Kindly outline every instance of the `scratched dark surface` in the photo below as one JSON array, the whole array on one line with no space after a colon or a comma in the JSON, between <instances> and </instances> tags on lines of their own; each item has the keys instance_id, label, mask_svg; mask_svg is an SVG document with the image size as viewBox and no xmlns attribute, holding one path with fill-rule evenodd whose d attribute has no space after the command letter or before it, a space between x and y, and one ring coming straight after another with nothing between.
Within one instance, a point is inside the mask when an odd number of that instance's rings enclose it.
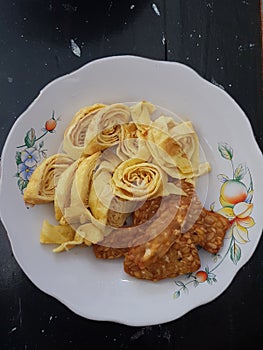
<instances>
[{"instance_id":1,"label":"scratched dark surface","mask_svg":"<svg viewBox=\"0 0 263 350\"><path fill-rule=\"evenodd\" d=\"M209 81L222 87L237 101L250 120L257 140L262 150L263 142L262 137L263 127L260 19L260 0L158 0L154 1L142 0L99 0L95 1L21 0L10 1L0 0L0 143L2 148L9 131L17 117L23 112L46 84L55 78L70 72L97 58L120 54L132 54L157 59L183 62L192 67ZM15 260L4 228L0 226L0 349L84 349L98 346L120 349L130 349L140 346L146 349L186 349L196 347L206 349L244 349L252 343L263 340L263 241L261 240L249 262L240 270L227 290L215 300L191 311L179 319L160 325L144 327L132 327L110 322L91 321L76 315L55 299L37 289L25 275ZM72 38L81 49L80 58L73 53L70 44ZM152 8L154 2L160 12Z\"/></svg>"}]
</instances>

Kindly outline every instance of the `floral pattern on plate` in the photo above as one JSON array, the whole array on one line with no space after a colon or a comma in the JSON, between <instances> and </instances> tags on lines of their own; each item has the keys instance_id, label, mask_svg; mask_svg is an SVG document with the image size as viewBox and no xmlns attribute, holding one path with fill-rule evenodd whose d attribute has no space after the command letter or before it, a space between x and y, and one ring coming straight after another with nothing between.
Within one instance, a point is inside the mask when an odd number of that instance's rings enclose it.
<instances>
[{"instance_id":1,"label":"floral pattern on plate","mask_svg":"<svg viewBox=\"0 0 263 350\"><path fill-rule=\"evenodd\" d=\"M26 133L24 140L24 144L17 146L17 150L15 155L16 167L16 172L15 177L17 177L17 184L22 194L24 190L27 186L30 178L33 172L41 160L47 156L47 149L44 148L44 141L37 142L41 139L48 133L54 133L57 125L57 121L61 118L55 118L55 113L53 110L51 118L46 121L44 128L41 129L42 133L38 138L34 128L30 128Z\"/></svg>"},{"instance_id":2,"label":"floral pattern on plate","mask_svg":"<svg viewBox=\"0 0 263 350\"><path fill-rule=\"evenodd\" d=\"M252 177L249 168L244 164L239 164L236 168L233 161L234 152L231 146L226 143L218 143L218 150L222 157L230 162L232 172L231 177L225 174L219 174L217 177L221 183L219 200L221 207L216 211L230 220L231 226L227 232L225 238L230 240L226 251L223 256L219 254L212 256L215 264L211 269L208 265L202 270L200 270L195 273L191 273L185 276L185 283L181 280L176 280L175 283L178 288L172 295L176 299L181 296L181 291L188 292L187 285L192 285L196 287L201 283L207 282L210 285L217 282L216 275L214 272L222 263L229 256L232 262L237 265L242 255L242 250L240 244L246 244L249 240L249 234L248 229L254 225L255 221L250 215L253 209L253 202L252 204L254 190ZM215 202L210 205L211 210L215 210Z\"/></svg>"}]
</instances>

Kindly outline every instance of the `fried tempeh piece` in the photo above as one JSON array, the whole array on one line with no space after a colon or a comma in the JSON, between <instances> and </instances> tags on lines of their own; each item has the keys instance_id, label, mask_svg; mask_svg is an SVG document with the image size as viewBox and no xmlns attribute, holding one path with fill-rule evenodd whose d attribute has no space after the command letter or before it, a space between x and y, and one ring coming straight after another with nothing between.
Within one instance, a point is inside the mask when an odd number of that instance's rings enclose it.
<instances>
[{"instance_id":1,"label":"fried tempeh piece","mask_svg":"<svg viewBox=\"0 0 263 350\"><path fill-rule=\"evenodd\" d=\"M105 259L114 259L118 258L123 257L125 253L130 249L128 248L116 248L104 246L98 244L94 244L93 247L94 255L95 253L96 258Z\"/></svg>"},{"instance_id":2,"label":"fried tempeh piece","mask_svg":"<svg viewBox=\"0 0 263 350\"><path fill-rule=\"evenodd\" d=\"M211 211L209 211L203 208L198 219L189 231L193 240L195 244L200 246L207 251L213 254L216 254L222 246L225 235L227 231L231 224L229 220L218 213Z\"/></svg>"},{"instance_id":3,"label":"fried tempeh piece","mask_svg":"<svg viewBox=\"0 0 263 350\"><path fill-rule=\"evenodd\" d=\"M200 268L200 261L199 257L198 252L195 245L191 239L191 233L187 233L185 234L179 234L177 238L171 247L166 254L155 262L148 266L144 268L140 268L133 260L130 260L128 255L125 256L124 263L124 271L128 274L137 278L141 279L145 279L153 281L158 281L165 278L173 278L180 275L196 271Z\"/></svg>"},{"instance_id":4,"label":"fried tempeh piece","mask_svg":"<svg viewBox=\"0 0 263 350\"><path fill-rule=\"evenodd\" d=\"M167 226L163 226L163 230L153 238L142 244L131 248L126 255L127 259L130 259L142 269L154 263L166 254L175 241L181 233L183 225L187 226L191 223L195 221L195 217L198 217L202 207L199 200L194 200L195 194L193 186L188 183L184 183L182 187L184 191L189 195L185 196L176 196L172 197L167 200L168 204L167 210L162 213L165 218L172 210L173 216L170 222ZM160 220L158 217L154 224ZM136 222L139 222L138 216Z\"/></svg>"},{"instance_id":5,"label":"fried tempeh piece","mask_svg":"<svg viewBox=\"0 0 263 350\"><path fill-rule=\"evenodd\" d=\"M218 213L202 208L201 210L201 204L195 192L191 192L193 188L190 184L184 183L183 188L185 192L192 196L191 199L191 203L184 221L182 228L182 232L191 232L193 241L196 245L200 246L212 254L216 254L222 246L226 231L231 225L228 219ZM153 216L160 199L158 198L145 202L143 206L134 212L134 225L139 225L147 221L148 216Z\"/></svg>"}]
</instances>

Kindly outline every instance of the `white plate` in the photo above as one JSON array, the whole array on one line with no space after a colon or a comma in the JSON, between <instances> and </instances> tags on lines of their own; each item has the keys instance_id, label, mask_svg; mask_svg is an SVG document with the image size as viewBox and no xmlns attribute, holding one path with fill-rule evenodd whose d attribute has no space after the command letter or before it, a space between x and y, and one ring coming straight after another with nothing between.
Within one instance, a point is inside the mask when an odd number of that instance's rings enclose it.
<instances>
[{"instance_id":1,"label":"white plate","mask_svg":"<svg viewBox=\"0 0 263 350\"><path fill-rule=\"evenodd\" d=\"M203 79L191 69L181 64L173 62L163 62L131 56L117 56L94 61L74 72L56 80L43 89L38 97L15 123L7 139L2 153L1 176L1 218L8 233L14 254L21 267L34 284L43 291L59 300L76 313L90 319L113 321L129 325L142 326L164 323L176 319L192 309L214 299L226 289L238 271L251 257L260 238L263 225L262 206L261 200L263 195L262 182L263 165L261 152L255 140L248 119L240 108L227 93ZM202 197L206 209L213 205L215 211L223 207L219 200L220 192L224 197L232 193L232 201L248 203L237 203L234 210L232 237L226 239L218 257L212 256L205 252L201 252L202 266L198 275L184 276L155 283L135 279L125 274L121 260L115 261L96 260L91 249L75 248L68 252L54 255L50 246L44 246L39 243L40 228L44 217L53 222L53 210L51 205L40 205L30 209L25 207L19 187L23 186L23 181L18 179L26 173L17 174L22 171L24 158L16 162L16 153L30 147L30 143L34 138L36 147L50 155L58 150L63 136L64 129L76 111L83 106L99 102L109 103L131 101L139 101L144 99L174 112L183 119L190 119L199 135L206 156L212 167L212 171L207 177L209 192ZM55 119L61 117L55 128L55 133L45 132L45 124L52 114L53 110ZM252 190L245 200L244 189L248 190Z\"/></svg>"}]
</instances>

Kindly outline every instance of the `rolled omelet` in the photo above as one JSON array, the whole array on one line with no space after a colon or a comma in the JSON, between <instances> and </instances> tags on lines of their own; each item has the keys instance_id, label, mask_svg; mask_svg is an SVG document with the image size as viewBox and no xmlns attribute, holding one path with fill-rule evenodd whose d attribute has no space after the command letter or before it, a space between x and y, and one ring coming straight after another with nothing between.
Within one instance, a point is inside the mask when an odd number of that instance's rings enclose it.
<instances>
[{"instance_id":1,"label":"rolled omelet","mask_svg":"<svg viewBox=\"0 0 263 350\"><path fill-rule=\"evenodd\" d=\"M66 221L72 224L81 224L86 222L90 220L90 213L87 209L89 205L89 195L92 179L93 172L101 153L98 152L88 157L84 157L80 158L78 163L77 168L73 175L72 184L70 189L69 200L68 205L64 207L64 217Z\"/></svg>"},{"instance_id":2,"label":"rolled omelet","mask_svg":"<svg viewBox=\"0 0 263 350\"><path fill-rule=\"evenodd\" d=\"M112 190L111 183L112 174L116 166L120 163L120 159L109 152L108 155L107 160L104 160L99 166L96 172L94 173L93 180L89 195L89 205L91 210L94 217L105 225L109 225L111 227L119 227L123 226L127 217L132 210L132 203L122 199L115 196Z\"/></svg>"},{"instance_id":3,"label":"rolled omelet","mask_svg":"<svg viewBox=\"0 0 263 350\"><path fill-rule=\"evenodd\" d=\"M197 135L192 126L191 122L176 123L173 119L169 117L161 116L153 122L147 136L148 143L148 147L153 157L154 162L158 164L169 176L180 179L193 178L211 170L208 163L200 163L199 150L199 140Z\"/></svg>"},{"instance_id":4,"label":"rolled omelet","mask_svg":"<svg viewBox=\"0 0 263 350\"><path fill-rule=\"evenodd\" d=\"M61 175L74 161L68 154L58 153L44 159L37 167L30 178L29 182L27 186L24 191L24 199L25 203L31 205L49 203L54 201L55 189L57 185L59 179Z\"/></svg>"},{"instance_id":5,"label":"rolled omelet","mask_svg":"<svg viewBox=\"0 0 263 350\"><path fill-rule=\"evenodd\" d=\"M127 160L131 158L139 158L149 162L151 158L151 154L148 148L146 139L142 132L143 127L146 132L146 126L148 130L148 128L145 124L131 123L121 125L121 129L119 138L119 142L116 151L116 153L121 160L123 161Z\"/></svg>"},{"instance_id":6,"label":"rolled omelet","mask_svg":"<svg viewBox=\"0 0 263 350\"><path fill-rule=\"evenodd\" d=\"M94 117L89 125L87 129L85 140L85 148L83 151L83 155L87 156L115 145L119 142L119 137L122 123L123 124L129 123L131 115L130 110L127 106L123 104L118 103L109 105L100 110Z\"/></svg>"},{"instance_id":7,"label":"rolled omelet","mask_svg":"<svg viewBox=\"0 0 263 350\"><path fill-rule=\"evenodd\" d=\"M135 158L122 162L115 170L111 180L111 184L113 192L116 196L122 199L133 202L133 201L137 202L160 196L165 196L169 194L185 195L184 191L180 188L171 183L168 182L168 176L164 173L160 167L154 164L145 162L140 159Z\"/></svg>"},{"instance_id":8,"label":"rolled omelet","mask_svg":"<svg viewBox=\"0 0 263 350\"><path fill-rule=\"evenodd\" d=\"M64 133L63 146L63 150L68 154L74 159L77 160L81 155L85 147L85 143L86 133L91 122L95 116L98 112L100 110L106 106L103 104L93 104L93 105L81 108L74 116L72 120L67 128Z\"/></svg>"}]
</instances>

